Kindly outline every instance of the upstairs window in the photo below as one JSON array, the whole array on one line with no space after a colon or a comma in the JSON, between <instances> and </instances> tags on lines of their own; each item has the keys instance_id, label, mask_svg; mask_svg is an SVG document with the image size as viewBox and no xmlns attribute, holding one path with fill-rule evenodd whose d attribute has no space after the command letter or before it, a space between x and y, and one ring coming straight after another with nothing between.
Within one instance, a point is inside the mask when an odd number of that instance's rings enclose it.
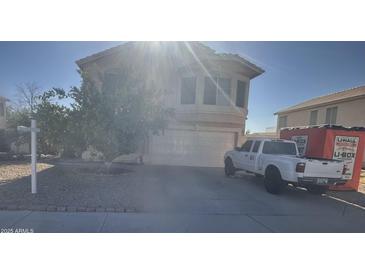
<instances>
[{"instance_id":1,"label":"upstairs window","mask_svg":"<svg viewBox=\"0 0 365 274\"><path fill-rule=\"evenodd\" d=\"M231 79L222 78L218 78L218 82L217 99L217 105L228 106L230 105L231 87Z\"/></svg>"},{"instance_id":2,"label":"upstairs window","mask_svg":"<svg viewBox=\"0 0 365 274\"><path fill-rule=\"evenodd\" d=\"M205 79L204 96L203 103L207 105L217 105L226 106L230 105L231 89L231 79L226 78L212 77L214 78L206 77Z\"/></svg>"},{"instance_id":3,"label":"upstairs window","mask_svg":"<svg viewBox=\"0 0 365 274\"><path fill-rule=\"evenodd\" d=\"M236 101L236 106L239 107L244 108L246 104L246 83L242 81L238 81L237 84Z\"/></svg>"},{"instance_id":4,"label":"upstairs window","mask_svg":"<svg viewBox=\"0 0 365 274\"><path fill-rule=\"evenodd\" d=\"M331 125L332 125L336 124L337 116L337 107L329 107L331 108L327 108L326 113L326 118L325 123Z\"/></svg>"},{"instance_id":5,"label":"upstairs window","mask_svg":"<svg viewBox=\"0 0 365 274\"><path fill-rule=\"evenodd\" d=\"M195 104L196 92L196 77L183 77L181 81L181 104Z\"/></svg>"},{"instance_id":6,"label":"upstairs window","mask_svg":"<svg viewBox=\"0 0 365 274\"><path fill-rule=\"evenodd\" d=\"M279 119L278 122L278 127L279 129L287 127L287 116L281 116L277 119Z\"/></svg>"},{"instance_id":7,"label":"upstairs window","mask_svg":"<svg viewBox=\"0 0 365 274\"><path fill-rule=\"evenodd\" d=\"M119 75L115 73L107 72L108 73L104 73L103 84L103 90L114 91L116 91L120 86L120 82L121 80Z\"/></svg>"},{"instance_id":8,"label":"upstairs window","mask_svg":"<svg viewBox=\"0 0 365 274\"><path fill-rule=\"evenodd\" d=\"M318 110L313 110L315 111L311 111L310 114L310 118L309 125L317 125L318 115Z\"/></svg>"},{"instance_id":9,"label":"upstairs window","mask_svg":"<svg viewBox=\"0 0 365 274\"><path fill-rule=\"evenodd\" d=\"M216 84L216 80L207 77L205 78L204 95L204 104L211 105L216 105L216 97L217 91Z\"/></svg>"}]
</instances>

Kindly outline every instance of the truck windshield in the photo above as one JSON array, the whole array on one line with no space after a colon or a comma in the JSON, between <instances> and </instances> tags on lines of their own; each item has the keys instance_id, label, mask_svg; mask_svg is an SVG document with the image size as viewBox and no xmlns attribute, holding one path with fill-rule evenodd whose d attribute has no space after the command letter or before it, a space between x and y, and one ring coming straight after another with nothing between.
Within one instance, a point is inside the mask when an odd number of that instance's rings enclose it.
<instances>
[{"instance_id":1,"label":"truck windshield","mask_svg":"<svg viewBox=\"0 0 365 274\"><path fill-rule=\"evenodd\" d=\"M267 154L276 154L291 155L295 155L297 154L296 147L294 143L278 142L265 142L263 148L262 153Z\"/></svg>"}]
</instances>

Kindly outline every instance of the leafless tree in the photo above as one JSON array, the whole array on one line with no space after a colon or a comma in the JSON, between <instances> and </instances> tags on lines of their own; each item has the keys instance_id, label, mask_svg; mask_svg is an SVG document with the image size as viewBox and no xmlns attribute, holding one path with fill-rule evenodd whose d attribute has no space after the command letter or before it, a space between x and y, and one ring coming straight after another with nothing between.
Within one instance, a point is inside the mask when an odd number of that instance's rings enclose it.
<instances>
[{"instance_id":1,"label":"leafless tree","mask_svg":"<svg viewBox=\"0 0 365 274\"><path fill-rule=\"evenodd\" d=\"M17 91L18 101L20 106L26 108L32 114L36 105L38 100L38 96L40 95L40 87L34 82L28 82L17 85Z\"/></svg>"}]
</instances>

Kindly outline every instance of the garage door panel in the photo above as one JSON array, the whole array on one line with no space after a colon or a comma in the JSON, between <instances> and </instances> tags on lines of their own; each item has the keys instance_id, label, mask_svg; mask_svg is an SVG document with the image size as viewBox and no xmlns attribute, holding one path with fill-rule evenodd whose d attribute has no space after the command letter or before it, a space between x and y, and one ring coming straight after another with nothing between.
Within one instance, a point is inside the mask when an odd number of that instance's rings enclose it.
<instances>
[{"instance_id":1,"label":"garage door panel","mask_svg":"<svg viewBox=\"0 0 365 274\"><path fill-rule=\"evenodd\" d=\"M225 151L232 149L234 142L234 133L232 132L191 131L182 130L165 130L165 134L158 136L152 136L150 146L150 150L151 162L157 164L185 165L190 166L223 166L223 158Z\"/></svg>"}]
</instances>

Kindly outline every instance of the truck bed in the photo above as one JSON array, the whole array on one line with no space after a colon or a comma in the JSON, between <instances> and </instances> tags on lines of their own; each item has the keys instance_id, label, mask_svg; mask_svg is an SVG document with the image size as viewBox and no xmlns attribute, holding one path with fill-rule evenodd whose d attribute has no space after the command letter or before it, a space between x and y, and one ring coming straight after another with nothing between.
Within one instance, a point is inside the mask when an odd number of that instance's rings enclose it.
<instances>
[{"instance_id":1,"label":"truck bed","mask_svg":"<svg viewBox=\"0 0 365 274\"><path fill-rule=\"evenodd\" d=\"M306 165L305 170L303 176L304 177L309 177L330 178L342 178L343 164L341 161L330 159L323 159L317 158L305 157L301 159L305 159Z\"/></svg>"}]
</instances>

